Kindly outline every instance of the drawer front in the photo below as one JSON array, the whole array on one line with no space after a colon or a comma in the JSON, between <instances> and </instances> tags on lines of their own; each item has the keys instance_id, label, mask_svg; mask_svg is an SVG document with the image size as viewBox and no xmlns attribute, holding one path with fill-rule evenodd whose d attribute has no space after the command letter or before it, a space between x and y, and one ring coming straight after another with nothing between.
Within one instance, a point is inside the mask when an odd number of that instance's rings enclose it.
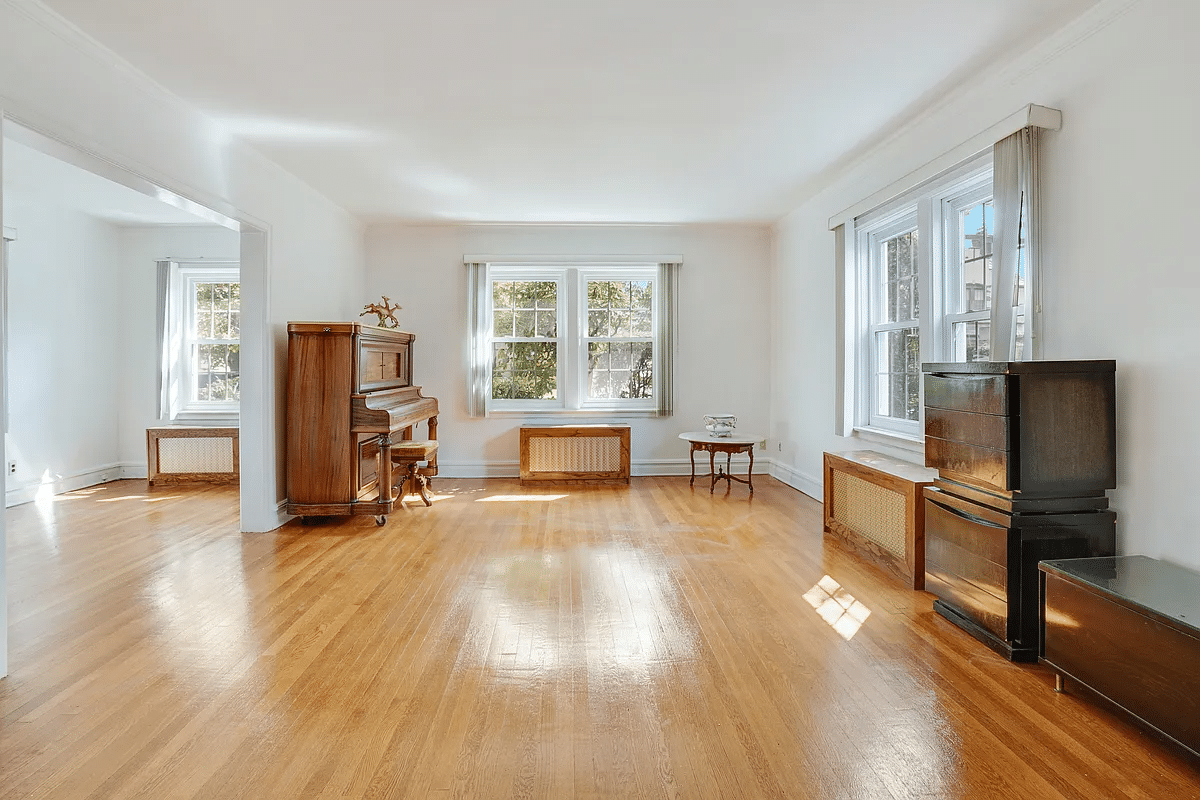
<instances>
[{"instance_id":1,"label":"drawer front","mask_svg":"<svg viewBox=\"0 0 1200 800\"><path fill-rule=\"evenodd\" d=\"M949 473L963 482L994 491L1008 492L1015 489L1011 467L1013 462L1011 452L927 436L925 443L925 465Z\"/></svg>"},{"instance_id":2,"label":"drawer front","mask_svg":"<svg viewBox=\"0 0 1200 800\"><path fill-rule=\"evenodd\" d=\"M1011 640L1013 632L1013 609L1008 599L1013 596L1013 575L1009 568L1011 530L1007 528L974 518L926 498L925 504L926 588L1000 638Z\"/></svg>"},{"instance_id":3,"label":"drawer front","mask_svg":"<svg viewBox=\"0 0 1200 800\"><path fill-rule=\"evenodd\" d=\"M1200 679L1194 666L1200 662L1200 639L1163 624L1150 615L1139 613L1047 572L1044 585L1045 616L1043 648L1045 660L1194 751L1200 753Z\"/></svg>"},{"instance_id":4,"label":"drawer front","mask_svg":"<svg viewBox=\"0 0 1200 800\"><path fill-rule=\"evenodd\" d=\"M995 375L950 376L927 374L924 380L925 406L952 410L995 415L1006 415L1010 414L1009 393L1009 376Z\"/></svg>"},{"instance_id":5,"label":"drawer front","mask_svg":"<svg viewBox=\"0 0 1200 800\"><path fill-rule=\"evenodd\" d=\"M1010 434L1010 417L951 410L933 407L928 407L925 412L925 436L996 450L1007 451L1012 449Z\"/></svg>"}]
</instances>

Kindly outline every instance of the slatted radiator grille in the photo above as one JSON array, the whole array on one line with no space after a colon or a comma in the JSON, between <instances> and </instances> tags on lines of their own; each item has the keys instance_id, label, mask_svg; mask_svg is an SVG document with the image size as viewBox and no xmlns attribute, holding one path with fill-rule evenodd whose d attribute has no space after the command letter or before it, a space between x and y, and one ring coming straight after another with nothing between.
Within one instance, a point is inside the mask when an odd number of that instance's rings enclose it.
<instances>
[{"instance_id":1,"label":"slatted radiator grille","mask_svg":"<svg viewBox=\"0 0 1200 800\"><path fill-rule=\"evenodd\" d=\"M159 439L159 474L200 473L232 473L234 469L233 462L233 439L229 437L195 438Z\"/></svg>"},{"instance_id":2,"label":"slatted radiator grille","mask_svg":"<svg viewBox=\"0 0 1200 800\"><path fill-rule=\"evenodd\" d=\"M619 439L611 436L605 437L576 436L563 438L537 437L529 441L529 468L531 472L611 472L619 469L621 452Z\"/></svg>"},{"instance_id":3,"label":"slatted radiator grille","mask_svg":"<svg viewBox=\"0 0 1200 800\"><path fill-rule=\"evenodd\" d=\"M228 483L237 482L239 473L238 428L176 427L147 428L147 476L150 483L194 481Z\"/></svg>"},{"instance_id":4,"label":"slatted radiator grille","mask_svg":"<svg viewBox=\"0 0 1200 800\"><path fill-rule=\"evenodd\" d=\"M630 474L630 426L586 425L564 426L526 427L520 428L521 481L611 482L628 483Z\"/></svg>"},{"instance_id":5,"label":"slatted radiator grille","mask_svg":"<svg viewBox=\"0 0 1200 800\"><path fill-rule=\"evenodd\" d=\"M859 535L901 558L905 556L906 542L905 513L905 499L903 495L881 486L876 485L844 472L833 471L830 476L833 482L832 519Z\"/></svg>"}]
</instances>

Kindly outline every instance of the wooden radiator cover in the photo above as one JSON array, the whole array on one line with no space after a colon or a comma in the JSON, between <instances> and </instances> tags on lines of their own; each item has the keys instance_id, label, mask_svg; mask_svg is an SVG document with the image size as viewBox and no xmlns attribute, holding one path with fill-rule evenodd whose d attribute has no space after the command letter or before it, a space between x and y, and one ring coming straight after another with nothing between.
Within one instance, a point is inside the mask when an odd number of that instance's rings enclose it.
<instances>
[{"instance_id":1,"label":"wooden radiator cover","mask_svg":"<svg viewBox=\"0 0 1200 800\"><path fill-rule=\"evenodd\" d=\"M522 427L520 431L520 482L593 483L611 483L628 484L630 479L630 427L626 425L559 425Z\"/></svg>"},{"instance_id":2,"label":"wooden radiator cover","mask_svg":"<svg viewBox=\"0 0 1200 800\"><path fill-rule=\"evenodd\" d=\"M151 486L160 483L206 482L211 483L236 483L239 479L239 428L175 426L147 428L148 481Z\"/></svg>"},{"instance_id":3,"label":"wooden radiator cover","mask_svg":"<svg viewBox=\"0 0 1200 800\"><path fill-rule=\"evenodd\" d=\"M887 457L872 451L824 453L824 531L841 537L903 577L915 589L923 589L925 580L924 507L920 492L936 478L936 471Z\"/></svg>"}]
</instances>

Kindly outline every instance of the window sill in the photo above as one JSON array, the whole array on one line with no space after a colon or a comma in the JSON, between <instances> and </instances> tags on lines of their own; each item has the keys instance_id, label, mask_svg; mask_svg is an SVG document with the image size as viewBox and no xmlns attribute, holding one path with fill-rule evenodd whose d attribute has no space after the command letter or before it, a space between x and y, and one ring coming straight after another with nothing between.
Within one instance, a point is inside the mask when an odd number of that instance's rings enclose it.
<instances>
[{"instance_id":1,"label":"window sill","mask_svg":"<svg viewBox=\"0 0 1200 800\"><path fill-rule=\"evenodd\" d=\"M240 412L180 412L164 424L171 426L190 427L214 426L223 427L238 427L240 420Z\"/></svg>"},{"instance_id":2,"label":"window sill","mask_svg":"<svg viewBox=\"0 0 1200 800\"><path fill-rule=\"evenodd\" d=\"M877 428L863 427L854 427L853 432L853 437L869 442L886 446L924 456L924 438L911 436Z\"/></svg>"},{"instance_id":3,"label":"window sill","mask_svg":"<svg viewBox=\"0 0 1200 800\"><path fill-rule=\"evenodd\" d=\"M526 411L510 409L488 411L486 416L496 418L516 418L536 421L540 419L551 420L593 418L609 419L627 417L653 417L658 415L655 409L608 409L550 410L530 410Z\"/></svg>"}]
</instances>

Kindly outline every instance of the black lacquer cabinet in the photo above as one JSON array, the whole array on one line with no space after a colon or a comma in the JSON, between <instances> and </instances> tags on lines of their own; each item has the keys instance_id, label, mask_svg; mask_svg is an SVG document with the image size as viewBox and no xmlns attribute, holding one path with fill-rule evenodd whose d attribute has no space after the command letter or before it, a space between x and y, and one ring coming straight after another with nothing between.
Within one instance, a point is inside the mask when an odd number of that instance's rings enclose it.
<instances>
[{"instance_id":1,"label":"black lacquer cabinet","mask_svg":"<svg viewBox=\"0 0 1200 800\"><path fill-rule=\"evenodd\" d=\"M1115 487L1115 361L924 363L926 466L939 469L939 479L925 493L926 589L938 596L934 609L1013 661L1037 661L1039 615L1038 564L1040 560L1112 555L1115 551L1115 515L1109 510L1105 490Z\"/></svg>"}]
</instances>

